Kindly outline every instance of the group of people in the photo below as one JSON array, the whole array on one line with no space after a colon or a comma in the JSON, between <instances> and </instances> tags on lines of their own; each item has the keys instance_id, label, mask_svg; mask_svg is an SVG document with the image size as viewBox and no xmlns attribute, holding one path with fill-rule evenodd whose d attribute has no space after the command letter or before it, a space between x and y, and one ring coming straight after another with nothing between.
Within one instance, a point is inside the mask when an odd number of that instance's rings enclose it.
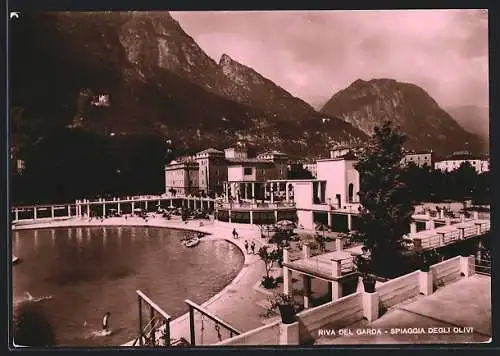
<instances>
[{"instance_id":1,"label":"group of people","mask_svg":"<svg viewBox=\"0 0 500 356\"><path fill-rule=\"evenodd\" d=\"M252 254L255 254L255 250L256 246L255 242L253 241L249 244L247 240L244 241L244 246L247 254L251 253L250 252L250 250ZM239 235L235 228L232 233L234 239L238 239L239 237Z\"/></svg>"},{"instance_id":2,"label":"group of people","mask_svg":"<svg viewBox=\"0 0 500 356\"><path fill-rule=\"evenodd\" d=\"M250 246L251 253L254 254L255 254L255 248L256 246L254 241L253 240L249 246L249 244L247 240L245 240L244 245L245 249L247 254L249 254L249 248Z\"/></svg>"}]
</instances>

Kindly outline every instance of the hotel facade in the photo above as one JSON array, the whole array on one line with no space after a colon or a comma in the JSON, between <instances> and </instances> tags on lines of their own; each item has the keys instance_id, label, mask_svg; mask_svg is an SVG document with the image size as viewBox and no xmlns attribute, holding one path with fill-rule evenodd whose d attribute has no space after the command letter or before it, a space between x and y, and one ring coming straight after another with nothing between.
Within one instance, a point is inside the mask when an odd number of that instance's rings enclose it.
<instances>
[{"instance_id":1,"label":"hotel facade","mask_svg":"<svg viewBox=\"0 0 500 356\"><path fill-rule=\"evenodd\" d=\"M347 231L354 228L359 210L359 174L354 167L356 159L350 148L342 147L331 151L329 158L317 160L314 164L316 169L316 177L312 179L288 179L288 155L275 151L264 152L250 158L244 149L230 148L223 151L211 149L200 152L192 157L184 158L184 162L172 161L165 169L166 193L176 188L180 192L190 192L191 196L206 192L215 193L215 219L221 222L257 225L273 224L281 220L292 220L305 229L314 229L319 222L337 231ZM191 186L185 186L189 176L191 180Z\"/></svg>"}]
</instances>

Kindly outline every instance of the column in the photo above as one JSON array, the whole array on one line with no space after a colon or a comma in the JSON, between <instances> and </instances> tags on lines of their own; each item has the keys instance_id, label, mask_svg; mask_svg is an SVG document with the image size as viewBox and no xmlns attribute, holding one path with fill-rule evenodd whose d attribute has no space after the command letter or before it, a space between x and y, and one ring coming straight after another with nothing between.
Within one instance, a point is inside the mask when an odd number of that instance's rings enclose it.
<instances>
[{"instance_id":1,"label":"column","mask_svg":"<svg viewBox=\"0 0 500 356\"><path fill-rule=\"evenodd\" d=\"M460 222L463 222L461 223L465 222L465 214L461 213L463 214L460 214Z\"/></svg>"},{"instance_id":2,"label":"column","mask_svg":"<svg viewBox=\"0 0 500 356\"><path fill-rule=\"evenodd\" d=\"M341 238L336 238L335 242L336 250L337 251L342 251L343 249L343 244L344 246L343 239Z\"/></svg>"},{"instance_id":3,"label":"column","mask_svg":"<svg viewBox=\"0 0 500 356\"><path fill-rule=\"evenodd\" d=\"M417 232L417 226L416 222L412 221L410 224L410 234L416 234Z\"/></svg>"},{"instance_id":4,"label":"column","mask_svg":"<svg viewBox=\"0 0 500 356\"><path fill-rule=\"evenodd\" d=\"M329 228L332 228L332 216L330 210L329 212L328 210L327 220L328 218L327 223ZM331 209L331 206L329 206L329 210Z\"/></svg>"},{"instance_id":5,"label":"column","mask_svg":"<svg viewBox=\"0 0 500 356\"><path fill-rule=\"evenodd\" d=\"M256 198L255 200L255 183L253 182L251 183L252 193L252 198L255 203Z\"/></svg>"},{"instance_id":6,"label":"column","mask_svg":"<svg viewBox=\"0 0 500 356\"><path fill-rule=\"evenodd\" d=\"M90 204L88 203L89 201L88 199L87 202L87 212L89 219L91 215Z\"/></svg>"},{"instance_id":7,"label":"column","mask_svg":"<svg viewBox=\"0 0 500 356\"><path fill-rule=\"evenodd\" d=\"M427 271L419 271L419 292L425 296L431 295L433 292L433 275L431 272Z\"/></svg>"},{"instance_id":8,"label":"column","mask_svg":"<svg viewBox=\"0 0 500 356\"><path fill-rule=\"evenodd\" d=\"M135 208L135 204L132 200L131 205L132 214L134 212Z\"/></svg>"},{"instance_id":9,"label":"column","mask_svg":"<svg viewBox=\"0 0 500 356\"><path fill-rule=\"evenodd\" d=\"M145 209L147 212L148 208L148 202L146 199L145 204Z\"/></svg>"},{"instance_id":10,"label":"column","mask_svg":"<svg viewBox=\"0 0 500 356\"><path fill-rule=\"evenodd\" d=\"M310 307L311 286L311 277L307 275L303 275L302 278L303 280L304 308L307 309Z\"/></svg>"},{"instance_id":11,"label":"column","mask_svg":"<svg viewBox=\"0 0 500 356\"><path fill-rule=\"evenodd\" d=\"M278 220L278 211L276 210L274 210L275 220L276 223Z\"/></svg>"},{"instance_id":12,"label":"column","mask_svg":"<svg viewBox=\"0 0 500 356\"><path fill-rule=\"evenodd\" d=\"M478 236L481 235L481 223L476 222L475 224L476 228L476 233Z\"/></svg>"},{"instance_id":13,"label":"column","mask_svg":"<svg viewBox=\"0 0 500 356\"><path fill-rule=\"evenodd\" d=\"M119 201L118 200L117 207L117 213L120 214L121 214L121 205Z\"/></svg>"},{"instance_id":14,"label":"column","mask_svg":"<svg viewBox=\"0 0 500 356\"><path fill-rule=\"evenodd\" d=\"M54 206L51 206L51 219L54 219Z\"/></svg>"},{"instance_id":15,"label":"column","mask_svg":"<svg viewBox=\"0 0 500 356\"><path fill-rule=\"evenodd\" d=\"M228 213L228 222L231 223L231 211L229 208Z\"/></svg>"},{"instance_id":16,"label":"column","mask_svg":"<svg viewBox=\"0 0 500 356\"><path fill-rule=\"evenodd\" d=\"M439 213L439 215L440 219L444 219L444 211L442 208Z\"/></svg>"},{"instance_id":17,"label":"column","mask_svg":"<svg viewBox=\"0 0 500 356\"><path fill-rule=\"evenodd\" d=\"M302 258L307 259L309 259L311 257L311 253L309 243L305 242L302 246Z\"/></svg>"},{"instance_id":18,"label":"column","mask_svg":"<svg viewBox=\"0 0 500 356\"><path fill-rule=\"evenodd\" d=\"M478 220L479 218L479 216L478 211L474 211L473 214L473 218L474 220Z\"/></svg>"},{"instance_id":19,"label":"column","mask_svg":"<svg viewBox=\"0 0 500 356\"><path fill-rule=\"evenodd\" d=\"M332 301L336 300L342 297L342 285L338 282L340 281L334 280L336 281L332 281L331 289L332 291ZM341 275L341 259L332 259L332 276L335 278L339 278Z\"/></svg>"},{"instance_id":20,"label":"column","mask_svg":"<svg viewBox=\"0 0 500 356\"><path fill-rule=\"evenodd\" d=\"M104 200L103 203L103 208L102 217L105 217L106 215L106 204Z\"/></svg>"},{"instance_id":21,"label":"column","mask_svg":"<svg viewBox=\"0 0 500 356\"><path fill-rule=\"evenodd\" d=\"M37 209L38 208L34 207L34 212L33 217L34 215L34 220L38 219L37 218Z\"/></svg>"},{"instance_id":22,"label":"column","mask_svg":"<svg viewBox=\"0 0 500 356\"><path fill-rule=\"evenodd\" d=\"M283 293L287 295L290 295L292 291L292 272L288 267L284 266L283 267L283 289L284 289ZM284 248L283 251L283 263L285 264L289 262L289 253L288 248Z\"/></svg>"},{"instance_id":23,"label":"column","mask_svg":"<svg viewBox=\"0 0 500 356\"><path fill-rule=\"evenodd\" d=\"M274 201L274 183L269 183L271 184L270 187L270 198L272 204Z\"/></svg>"},{"instance_id":24,"label":"column","mask_svg":"<svg viewBox=\"0 0 500 356\"><path fill-rule=\"evenodd\" d=\"M250 224L253 224L253 212L254 211L250 210Z\"/></svg>"},{"instance_id":25,"label":"column","mask_svg":"<svg viewBox=\"0 0 500 356\"><path fill-rule=\"evenodd\" d=\"M68 213L68 217L71 217L71 205L68 205L67 209Z\"/></svg>"},{"instance_id":26,"label":"column","mask_svg":"<svg viewBox=\"0 0 500 356\"><path fill-rule=\"evenodd\" d=\"M434 220L431 219L426 221L426 230L431 230L435 229L435 224Z\"/></svg>"},{"instance_id":27,"label":"column","mask_svg":"<svg viewBox=\"0 0 500 356\"><path fill-rule=\"evenodd\" d=\"M15 212L15 221L18 221L19 219L19 211L16 207Z\"/></svg>"},{"instance_id":28,"label":"column","mask_svg":"<svg viewBox=\"0 0 500 356\"><path fill-rule=\"evenodd\" d=\"M449 217L445 217L445 224L446 226L450 226L451 224L451 219Z\"/></svg>"},{"instance_id":29,"label":"column","mask_svg":"<svg viewBox=\"0 0 500 356\"><path fill-rule=\"evenodd\" d=\"M352 229L352 214L350 213L347 214L347 219L348 231L351 231Z\"/></svg>"}]
</instances>

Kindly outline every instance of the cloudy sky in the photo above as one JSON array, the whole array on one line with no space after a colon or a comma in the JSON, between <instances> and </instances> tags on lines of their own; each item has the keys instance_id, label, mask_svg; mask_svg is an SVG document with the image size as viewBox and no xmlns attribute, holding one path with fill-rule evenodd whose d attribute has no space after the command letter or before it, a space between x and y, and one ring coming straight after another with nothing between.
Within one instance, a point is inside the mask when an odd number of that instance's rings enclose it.
<instances>
[{"instance_id":1,"label":"cloudy sky","mask_svg":"<svg viewBox=\"0 0 500 356\"><path fill-rule=\"evenodd\" d=\"M217 61L223 53L229 54L232 58L253 68L290 92L317 107L322 105L337 91L344 88L357 79L390 78L420 85L444 107L466 105L488 106L488 35L486 10L414 10L392 11L340 11L228 12L170 12L187 33L193 37L206 53Z\"/></svg>"}]
</instances>

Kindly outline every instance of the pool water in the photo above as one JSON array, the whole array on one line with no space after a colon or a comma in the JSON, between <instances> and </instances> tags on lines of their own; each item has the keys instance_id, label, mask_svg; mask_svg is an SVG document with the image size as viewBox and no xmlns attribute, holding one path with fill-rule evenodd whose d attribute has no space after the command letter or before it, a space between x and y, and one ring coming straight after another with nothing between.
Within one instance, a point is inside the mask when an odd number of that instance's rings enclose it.
<instances>
[{"instance_id":1,"label":"pool water","mask_svg":"<svg viewBox=\"0 0 500 356\"><path fill-rule=\"evenodd\" d=\"M122 227L77 227L15 231L12 235L12 254L21 257L21 262L12 267L12 286L15 311L42 315L52 328L57 346L109 346L120 345L137 337L138 321L137 297L135 292L138 288L174 318L188 312L184 300L188 298L200 304L223 289L239 272L243 266L244 257L236 246L224 240L203 240L195 248L185 248L180 241L186 233L181 231L162 228ZM107 337L92 337L100 328L103 315L107 310L111 313L110 324L113 334ZM35 298L44 296L50 298L35 303L24 301L26 291Z\"/></svg>"}]
</instances>

